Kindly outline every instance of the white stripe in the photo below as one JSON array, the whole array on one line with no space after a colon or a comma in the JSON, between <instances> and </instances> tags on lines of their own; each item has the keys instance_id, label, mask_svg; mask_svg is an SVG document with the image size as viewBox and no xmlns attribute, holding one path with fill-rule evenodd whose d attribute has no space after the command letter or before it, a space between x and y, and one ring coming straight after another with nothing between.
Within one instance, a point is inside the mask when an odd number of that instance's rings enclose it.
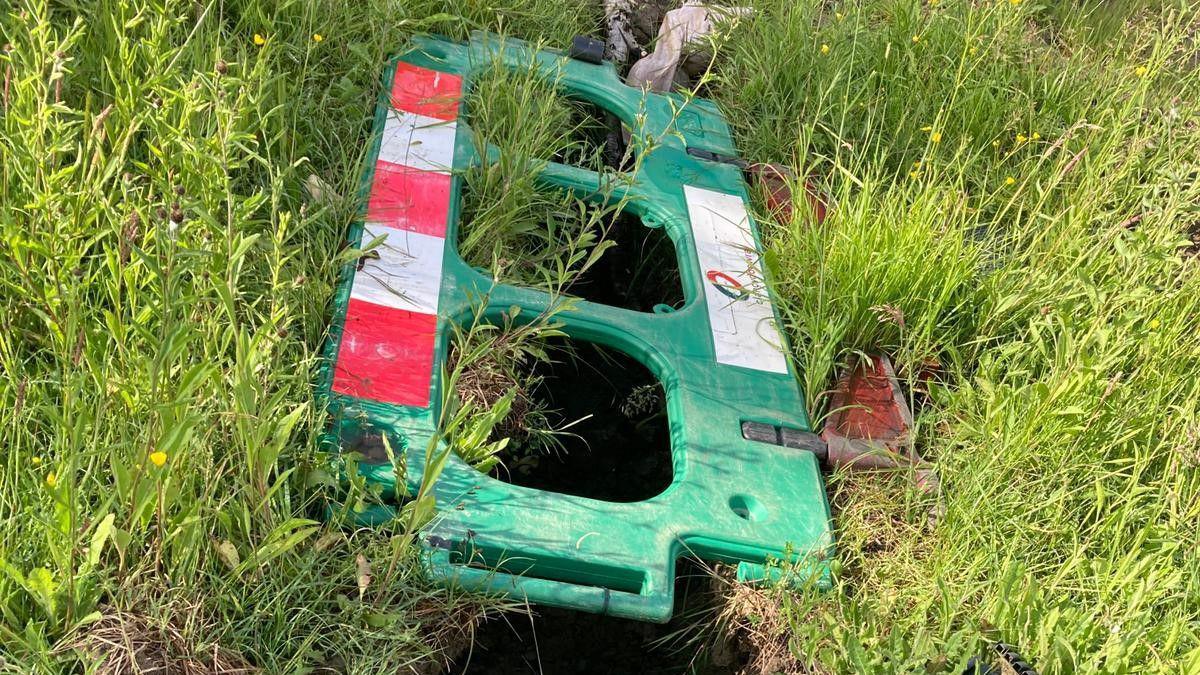
<instances>
[{"instance_id":1,"label":"white stripe","mask_svg":"<svg viewBox=\"0 0 1200 675\"><path fill-rule=\"evenodd\" d=\"M760 254L750 229L750 220L741 197L690 186L683 186L698 255L717 362L776 373L787 373L787 362L782 350L783 342L768 295L760 262ZM722 273L736 280L748 294L740 299L732 299L716 288L707 277L710 271Z\"/></svg>"},{"instance_id":2,"label":"white stripe","mask_svg":"<svg viewBox=\"0 0 1200 675\"><path fill-rule=\"evenodd\" d=\"M377 238L383 237L382 241L371 250L379 255L379 259L365 258L361 269L356 272L351 291L351 298L393 308L436 315L442 279L442 264L445 238L392 228L369 222L364 224L364 231L359 247L365 247Z\"/></svg>"},{"instance_id":3,"label":"white stripe","mask_svg":"<svg viewBox=\"0 0 1200 675\"><path fill-rule=\"evenodd\" d=\"M389 108L382 136L379 159L395 164L428 171L450 172L453 162L456 122L443 120Z\"/></svg>"}]
</instances>

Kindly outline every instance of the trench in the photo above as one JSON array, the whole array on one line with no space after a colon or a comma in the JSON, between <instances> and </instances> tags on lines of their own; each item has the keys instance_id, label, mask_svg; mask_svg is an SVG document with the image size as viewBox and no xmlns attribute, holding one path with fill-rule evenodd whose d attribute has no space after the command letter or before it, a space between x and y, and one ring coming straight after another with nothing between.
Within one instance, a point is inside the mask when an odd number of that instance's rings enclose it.
<instances>
[{"instance_id":1,"label":"trench","mask_svg":"<svg viewBox=\"0 0 1200 675\"><path fill-rule=\"evenodd\" d=\"M451 663L444 672L452 675L515 674L531 673L546 674L609 675L613 673L637 673L647 675L679 675L683 673L714 675L730 672L729 666L711 663L705 632L716 601L709 572L699 563L681 558L677 567L675 618L663 625L539 606L529 608L529 613L513 612L485 621L477 630L472 648Z\"/></svg>"},{"instance_id":2,"label":"trench","mask_svg":"<svg viewBox=\"0 0 1200 675\"><path fill-rule=\"evenodd\" d=\"M532 395L544 406L551 427L558 430L544 453L517 441L504 461L492 471L497 478L514 484L546 491L614 502L634 502L651 498L669 487L673 473L664 391L659 381L642 364L622 352L592 343L556 338L545 343L548 360L534 362L529 376L536 382Z\"/></svg>"}]
</instances>

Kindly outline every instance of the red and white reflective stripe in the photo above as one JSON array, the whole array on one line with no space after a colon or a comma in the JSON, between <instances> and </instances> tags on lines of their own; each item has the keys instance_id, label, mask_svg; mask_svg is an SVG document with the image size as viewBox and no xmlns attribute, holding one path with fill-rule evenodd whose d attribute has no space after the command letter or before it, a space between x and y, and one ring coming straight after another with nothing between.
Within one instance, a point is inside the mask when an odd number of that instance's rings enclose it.
<instances>
[{"instance_id":1,"label":"red and white reflective stripe","mask_svg":"<svg viewBox=\"0 0 1200 675\"><path fill-rule=\"evenodd\" d=\"M333 392L397 405L429 407L443 258L449 213L457 113L462 84L461 77L399 62L393 77L390 102L368 199L367 213L359 248L375 243L373 256L364 259L353 280L334 371Z\"/></svg>"},{"instance_id":2,"label":"red and white reflective stripe","mask_svg":"<svg viewBox=\"0 0 1200 675\"><path fill-rule=\"evenodd\" d=\"M448 173L417 170L384 162L377 162L367 208L367 221L405 230L413 231L444 238L447 226L447 206L450 200L451 186L451 177Z\"/></svg>"},{"instance_id":3,"label":"red and white reflective stripe","mask_svg":"<svg viewBox=\"0 0 1200 675\"><path fill-rule=\"evenodd\" d=\"M394 72L390 98L391 108L449 121L457 118L462 82L460 76L428 69L406 63L399 62Z\"/></svg>"},{"instance_id":4,"label":"red and white reflective stripe","mask_svg":"<svg viewBox=\"0 0 1200 675\"><path fill-rule=\"evenodd\" d=\"M427 407L429 403L437 315L405 311L358 300L352 297L348 304L335 370L333 391L360 398L396 404Z\"/></svg>"}]
</instances>

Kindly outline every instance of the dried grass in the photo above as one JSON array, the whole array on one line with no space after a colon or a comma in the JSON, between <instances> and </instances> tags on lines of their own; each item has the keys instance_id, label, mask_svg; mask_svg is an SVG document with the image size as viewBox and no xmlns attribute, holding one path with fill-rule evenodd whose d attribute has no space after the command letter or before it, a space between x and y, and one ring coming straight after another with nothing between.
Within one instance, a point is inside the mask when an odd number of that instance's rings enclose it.
<instances>
[{"instance_id":1,"label":"dried grass","mask_svg":"<svg viewBox=\"0 0 1200 675\"><path fill-rule=\"evenodd\" d=\"M64 645L63 651L72 650L96 662L95 675L246 675L259 672L237 654L215 644L203 645L196 644L171 622L160 624L136 613L108 608L101 608L102 617L77 631Z\"/></svg>"},{"instance_id":2,"label":"dried grass","mask_svg":"<svg viewBox=\"0 0 1200 675\"><path fill-rule=\"evenodd\" d=\"M735 581L733 568L721 566L712 577L712 591L717 600L714 623L716 630L710 656L712 664L734 675L823 675L833 672L817 663L803 663L793 652L790 645L792 630L780 599L774 590L756 587Z\"/></svg>"}]
</instances>

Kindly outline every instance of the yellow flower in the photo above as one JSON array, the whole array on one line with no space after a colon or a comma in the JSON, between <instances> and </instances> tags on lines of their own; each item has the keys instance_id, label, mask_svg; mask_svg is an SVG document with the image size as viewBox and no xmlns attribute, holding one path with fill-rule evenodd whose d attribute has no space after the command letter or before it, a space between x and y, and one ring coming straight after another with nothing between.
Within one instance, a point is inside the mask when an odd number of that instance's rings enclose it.
<instances>
[{"instance_id":1,"label":"yellow flower","mask_svg":"<svg viewBox=\"0 0 1200 675\"><path fill-rule=\"evenodd\" d=\"M41 456L34 456L32 459L32 463L34 467L40 466L43 462L43 460Z\"/></svg>"},{"instance_id":2,"label":"yellow flower","mask_svg":"<svg viewBox=\"0 0 1200 675\"><path fill-rule=\"evenodd\" d=\"M1041 138L1040 133L1036 132L1033 132L1031 136L1032 140L1037 140Z\"/></svg>"},{"instance_id":3,"label":"yellow flower","mask_svg":"<svg viewBox=\"0 0 1200 675\"><path fill-rule=\"evenodd\" d=\"M929 0L929 5L932 6L936 6L939 4L940 0Z\"/></svg>"},{"instance_id":4,"label":"yellow flower","mask_svg":"<svg viewBox=\"0 0 1200 675\"><path fill-rule=\"evenodd\" d=\"M157 467L161 467L167 462L167 453L160 451L156 451L149 454L149 461Z\"/></svg>"},{"instance_id":5,"label":"yellow flower","mask_svg":"<svg viewBox=\"0 0 1200 675\"><path fill-rule=\"evenodd\" d=\"M999 148L1000 146L1000 141L995 139L992 143L993 148Z\"/></svg>"},{"instance_id":6,"label":"yellow flower","mask_svg":"<svg viewBox=\"0 0 1200 675\"><path fill-rule=\"evenodd\" d=\"M266 42L266 38L261 34L255 33L253 37L253 41L255 45L259 46L263 46Z\"/></svg>"},{"instance_id":7,"label":"yellow flower","mask_svg":"<svg viewBox=\"0 0 1200 675\"><path fill-rule=\"evenodd\" d=\"M921 126L921 131L925 132L929 132L932 131L933 126L927 125L922 127Z\"/></svg>"},{"instance_id":8,"label":"yellow flower","mask_svg":"<svg viewBox=\"0 0 1200 675\"><path fill-rule=\"evenodd\" d=\"M1010 4L1015 6L1021 4L1022 0L1009 0Z\"/></svg>"},{"instance_id":9,"label":"yellow flower","mask_svg":"<svg viewBox=\"0 0 1200 675\"><path fill-rule=\"evenodd\" d=\"M915 161L912 165L916 168L920 168L922 164L921 161Z\"/></svg>"},{"instance_id":10,"label":"yellow flower","mask_svg":"<svg viewBox=\"0 0 1200 675\"><path fill-rule=\"evenodd\" d=\"M909 175L911 179L916 179L918 176L918 172L914 171L910 171Z\"/></svg>"},{"instance_id":11,"label":"yellow flower","mask_svg":"<svg viewBox=\"0 0 1200 675\"><path fill-rule=\"evenodd\" d=\"M319 33L314 33L312 36L312 40L315 42L319 43L323 41L324 37Z\"/></svg>"},{"instance_id":12,"label":"yellow flower","mask_svg":"<svg viewBox=\"0 0 1200 675\"><path fill-rule=\"evenodd\" d=\"M52 488L56 486L58 481L57 476L55 472L51 471L46 475L45 482L47 486Z\"/></svg>"},{"instance_id":13,"label":"yellow flower","mask_svg":"<svg viewBox=\"0 0 1200 675\"><path fill-rule=\"evenodd\" d=\"M828 44L822 44L820 48L820 50L821 54L825 55L829 54L830 50L830 48Z\"/></svg>"},{"instance_id":14,"label":"yellow flower","mask_svg":"<svg viewBox=\"0 0 1200 675\"><path fill-rule=\"evenodd\" d=\"M1005 184L1007 185L1011 185L1015 184L1016 180L1013 176L1009 176L1005 178Z\"/></svg>"},{"instance_id":15,"label":"yellow flower","mask_svg":"<svg viewBox=\"0 0 1200 675\"><path fill-rule=\"evenodd\" d=\"M1023 134L1017 134L1016 139L1017 143L1023 143L1027 141L1029 139Z\"/></svg>"},{"instance_id":16,"label":"yellow flower","mask_svg":"<svg viewBox=\"0 0 1200 675\"><path fill-rule=\"evenodd\" d=\"M1138 77L1142 77L1146 75L1149 69L1145 66L1139 66L1135 69L1135 73Z\"/></svg>"},{"instance_id":17,"label":"yellow flower","mask_svg":"<svg viewBox=\"0 0 1200 675\"><path fill-rule=\"evenodd\" d=\"M942 139L942 134L939 132L933 132L931 136L932 143L939 143Z\"/></svg>"},{"instance_id":18,"label":"yellow flower","mask_svg":"<svg viewBox=\"0 0 1200 675\"><path fill-rule=\"evenodd\" d=\"M915 35L913 36L912 37L912 42L915 43L919 43L921 39L919 35Z\"/></svg>"},{"instance_id":19,"label":"yellow flower","mask_svg":"<svg viewBox=\"0 0 1200 675\"><path fill-rule=\"evenodd\" d=\"M835 16L838 21L842 21L844 18L844 14L840 12L835 12Z\"/></svg>"},{"instance_id":20,"label":"yellow flower","mask_svg":"<svg viewBox=\"0 0 1200 675\"><path fill-rule=\"evenodd\" d=\"M1160 319L1152 319L1149 323L1150 330L1157 330L1161 325Z\"/></svg>"}]
</instances>

